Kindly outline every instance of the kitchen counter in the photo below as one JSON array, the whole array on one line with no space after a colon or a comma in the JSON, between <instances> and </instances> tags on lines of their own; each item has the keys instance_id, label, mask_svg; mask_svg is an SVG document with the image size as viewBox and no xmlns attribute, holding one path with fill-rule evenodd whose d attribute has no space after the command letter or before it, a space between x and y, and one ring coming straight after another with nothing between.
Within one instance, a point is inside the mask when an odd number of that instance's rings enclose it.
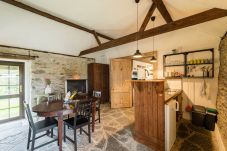
<instances>
[{"instance_id":1,"label":"kitchen counter","mask_svg":"<svg viewBox=\"0 0 227 151\"><path fill-rule=\"evenodd\" d=\"M165 98L165 103L168 103L171 99L175 98L180 95L181 95L182 91L181 89L169 89L164 91L165 93L164 92ZM132 83L154 83L163 82L166 80L162 79L155 79L153 80L131 80Z\"/></svg>"},{"instance_id":2,"label":"kitchen counter","mask_svg":"<svg viewBox=\"0 0 227 151\"><path fill-rule=\"evenodd\" d=\"M165 93L165 103L168 103L170 100L175 98L179 96L180 94L181 96L182 90L178 89L168 89L170 90L166 90Z\"/></svg>"},{"instance_id":3,"label":"kitchen counter","mask_svg":"<svg viewBox=\"0 0 227 151\"><path fill-rule=\"evenodd\" d=\"M154 79L152 80L130 80L133 82L146 82L144 83L149 82L164 82L166 80L162 79Z\"/></svg>"},{"instance_id":4,"label":"kitchen counter","mask_svg":"<svg viewBox=\"0 0 227 151\"><path fill-rule=\"evenodd\" d=\"M133 132L134 139L141 143L146 145L151 148L158 151L164 151L165 143L165 104L171 100L172 99L179 101L181 97L182 90L170 90L165 91L164 84L165 80L159 79L155 80L131 80L133 88L133 100L135 108L135 113L134 134Z\"/></svg>"},{"instance_id":5,"label":"kitchen counter","mask_svg":"<svg viewBox=\"0 0 227 151\"><path fill-rule=\"evenodd\" d=\"M135 108L135 120L133 134L135 140L141 143L146 145L154 150L161 151L165 150L164 149L164 145L165 140L164 136L165 122L164 120L165 116L164 112L165 104L164 80L132 80L133 92L133 100Z\"/></svg>"}]
</instances>

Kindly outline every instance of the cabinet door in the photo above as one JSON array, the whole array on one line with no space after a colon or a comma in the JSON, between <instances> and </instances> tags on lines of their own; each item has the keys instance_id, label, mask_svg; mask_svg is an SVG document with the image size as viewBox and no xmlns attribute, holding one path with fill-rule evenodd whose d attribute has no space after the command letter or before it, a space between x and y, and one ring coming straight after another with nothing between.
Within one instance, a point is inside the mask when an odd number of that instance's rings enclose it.
<instances>
[{"instance_id":1,"label":"cabinet door","mask_svg":"<svg viewBox=\"0 0 227 151\"><path fill-rule=\"evenodd\" d=\"M88 91L89 95L92 95L93 94L94 84L94 64L92 63L90 64L88 64Z\"/></svg>"},{"instance_id":2,"label":"cabinet door","mask_svg":"<svg viewBox=\"0 0 227 151\"><path fill-rule=\"evenodd\" d=\"M110 92L109 87L109 65L103 65L103 77L102 90L103 94L102 92L103 96L102 94L103 98L103 102L108 102L110 100L109 97L109 90Z\"/></svg>"},{"instance_id":3,"label":"cabinet door","mask_svg":"<svg viewBox=\"0 0 227 151\"><path fill-rule=\"evenodd\" d=\"M111 62L111 70L110 74L111 78L110 80L111 84L111 107L113 108L132 107L132 95L131 78L131 73L132 65L131 60L127 59L112 59Z\"/></svg>"},{"instance_id":4,"label":"cabinet door","mask_svg":"<svg viewBox=\"0 0 227 151\"><path fill-rule=\"evenodd\" d=\"M101 91L102 95L101 100L102 103L109 101L109 65L94 63L92 63L88 65L88 78L89 90L89 94L92 95L93 93L93 91Z\"/></svg>"}]
</instances>

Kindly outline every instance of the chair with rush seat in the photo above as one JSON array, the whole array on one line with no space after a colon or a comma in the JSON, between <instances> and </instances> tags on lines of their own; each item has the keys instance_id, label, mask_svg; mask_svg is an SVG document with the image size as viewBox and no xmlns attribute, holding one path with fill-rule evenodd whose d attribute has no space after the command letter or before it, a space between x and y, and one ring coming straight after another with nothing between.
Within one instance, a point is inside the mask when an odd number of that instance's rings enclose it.
<instances>
[{"instance_id":1,"label":"chair with rush seat","mask_svg":"<svg viewBox=\"0 0 227 151\"><path fill-rule=\"evenodd\" d=\"M49 134L50 133L46 133L37 137L35 136L39 133L44 132L51 130L51 138L53 138L53 128L57 127L57 123L59 122L53 118L46 118L45 120L39 121L35 123L34 123L31 112L29 105L24 102L24 106L26 113L29 124L29 131L28 136L27 149L31 148L30 147L30 142L32 142L31 151L32 151L39 148L58 140L57 138L50 141L46 143L40 145L36 147L35 146L35 140L40 138L44 136ZM32 140L31 137L31 133L32 135Z\"/></svg>"},{"instance_id":2,"label":"chair with rush seat","mask_svg":"<svg viewBox=\"0 0 227 151\"><path fill-rule=\"evenodd\" d=\"M74 112L75 112L75 116L71 118L64 120L64 142L67 139L73 143L74 143L74 150L77 151L77 135L76 130L79 129L80 129L80 134L82 134L82 130L88 137L89 143L91 143L91 139L90 122L91 107L91 100L87 100L85 101L81 101L77 102ZM66 126L67 126L74 130L74 140L73 140L69 137L66 134ZM84 126L88 126L88 132L86 132L83 128Z\"/></svg>"}]
</instances>

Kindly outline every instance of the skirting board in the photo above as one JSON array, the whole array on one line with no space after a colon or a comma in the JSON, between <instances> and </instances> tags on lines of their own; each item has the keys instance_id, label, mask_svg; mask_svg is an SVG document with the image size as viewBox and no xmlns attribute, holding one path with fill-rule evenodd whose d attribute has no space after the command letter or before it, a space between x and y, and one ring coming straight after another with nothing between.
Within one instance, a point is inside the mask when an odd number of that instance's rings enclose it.
<instances>
[{"instance_id":1,"label":"skirting board","mask_svg":"<svg viewBox=\"0 0 227 151\"><path fill-rule=\"evenodd\" d=\"M217 141L219 150L222 151L226 151L223 141L221 137L221 135L218 127L216 123L215 126L215 134Z\"/></svg>"}]
</instances>

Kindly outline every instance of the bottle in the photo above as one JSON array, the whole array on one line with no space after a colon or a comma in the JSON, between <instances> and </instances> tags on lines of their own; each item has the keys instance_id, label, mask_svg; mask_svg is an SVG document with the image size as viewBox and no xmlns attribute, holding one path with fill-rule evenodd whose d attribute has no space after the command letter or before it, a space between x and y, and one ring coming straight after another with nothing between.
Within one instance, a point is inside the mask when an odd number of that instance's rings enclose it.
<instances>
[{"instance_id":1,"label":"bottle","mask_svg":"<svg viewBox=\"0 0 227 151\"><path fill-rule=\"evenodd\" d=\"M136 68L133 68L132 73L132 80L137 80L138 78L138 72Z\"/></svg>"}]
</instances>

